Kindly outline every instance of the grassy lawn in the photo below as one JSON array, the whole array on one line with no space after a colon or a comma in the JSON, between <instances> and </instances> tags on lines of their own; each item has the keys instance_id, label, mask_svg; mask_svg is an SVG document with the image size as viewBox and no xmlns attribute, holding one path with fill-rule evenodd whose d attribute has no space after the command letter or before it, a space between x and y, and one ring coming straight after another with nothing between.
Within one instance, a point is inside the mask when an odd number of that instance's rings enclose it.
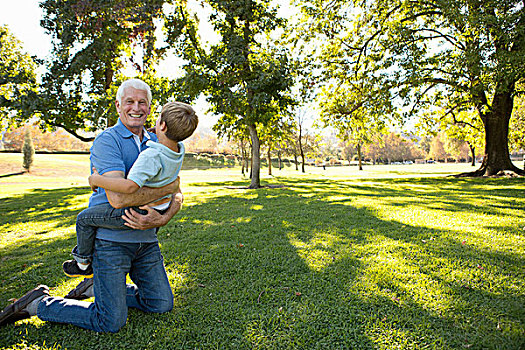
<instances>
[{"instance_id":1,"label":"grassy lawn","mask_svg":"<svg viewBox=\"0 0 525 350\"><path fill-rule=\"evenodd\" d=\"M98 334L66 325L46 323L34 318L0 329L0 349L525 349L525 178L455 179L444 175L472 168L464 164L433 165L371 166L360 172L353 168L307 168L308 174L301 174L292 169L273 170L274 177L263 175L263 183L284 187L247 190L239 187L249 184L238 169L184 170L181 174L186 204L182 212L158 233L175 299L174 311L160 315L150 315L131 309L127 325L117 334ZM0 178L0 307L41 282L50 285L52 295L62 296L80 280L64 277L61 267L75 241L74 225L76 213L86 207L89 191L85 177L88 170L84 156L62 156L55 161L46 156L47 165L35 165L34 173Z\"/></svg>"}]
</instances>

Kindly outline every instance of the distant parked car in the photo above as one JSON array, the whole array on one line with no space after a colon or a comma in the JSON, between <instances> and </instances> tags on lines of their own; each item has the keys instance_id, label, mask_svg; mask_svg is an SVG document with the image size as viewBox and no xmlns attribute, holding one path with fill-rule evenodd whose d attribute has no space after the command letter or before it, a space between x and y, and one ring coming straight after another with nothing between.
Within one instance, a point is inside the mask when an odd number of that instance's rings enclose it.
<instances>
[{"instance_id":1,"label":"distant parked car","mask_svg":"<svg viewBox=\"0 0 525 350\"><path fill-rule=\"evenodd\" d=\"M407 160L409 161L405 161L404 164L409 165L413 164L413 161Z\"/></svg>"},{"instance_id":2,"label":"distant parked car","mask_svg":"<svg viewBox=\"0 0 525 350\"><path fill-rule=\"evenodd\" d=\"M436 162L433 160L427 160L427 163L432 164Z\"/></svg>"}]
</instances>

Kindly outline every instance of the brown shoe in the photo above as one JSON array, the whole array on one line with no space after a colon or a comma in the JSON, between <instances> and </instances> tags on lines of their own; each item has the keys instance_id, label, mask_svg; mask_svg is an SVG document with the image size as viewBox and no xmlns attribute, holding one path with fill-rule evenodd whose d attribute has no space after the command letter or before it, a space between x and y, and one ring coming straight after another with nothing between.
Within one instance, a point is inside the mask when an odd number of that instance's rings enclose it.
<instances>
[{"instance_id":1,"label":"brown shoe","mask_svg":"<svg viewBox=\"0 0 525 350\"><path fill-rule=\"evenodd\" d=\"M81 282L63 298L81 300L87 299L93 296L92 293L93 279L91 278L86 278ZM90 288L91 286L91 290L89 290Z\"/></svg>"},{"instance_id":2,"label":"brown shoe","mask_svg":"<svg viewBox=\"0 0 525 350\"><path fill-rule=\"evenodd\" d=\"M31 317L27 311L25 310L28 305L36 299L40 297L49 295L49 288L44 285L39 285L39 286L27 293L19 299L13 303L4 308L0 314L0 326L2 326L13 323L19 320L25 319Z\"/></svg>"}]
</instances>

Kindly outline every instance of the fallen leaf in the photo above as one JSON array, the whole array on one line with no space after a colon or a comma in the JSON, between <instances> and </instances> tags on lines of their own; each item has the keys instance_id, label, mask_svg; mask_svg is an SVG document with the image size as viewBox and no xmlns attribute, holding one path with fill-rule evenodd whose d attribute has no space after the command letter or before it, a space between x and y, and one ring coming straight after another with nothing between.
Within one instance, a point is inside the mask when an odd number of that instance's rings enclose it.
<instances>
[{"instance_id":1,"label":"fallen leaf","mask_svg":"<svg viewBox=\"0 0 525 350\"><path fill-rule=\"evenodd\" d=\"M301 296L303 294L299 292L295 292L296 297L297 296Z\"/></svg>"}]
</instances>

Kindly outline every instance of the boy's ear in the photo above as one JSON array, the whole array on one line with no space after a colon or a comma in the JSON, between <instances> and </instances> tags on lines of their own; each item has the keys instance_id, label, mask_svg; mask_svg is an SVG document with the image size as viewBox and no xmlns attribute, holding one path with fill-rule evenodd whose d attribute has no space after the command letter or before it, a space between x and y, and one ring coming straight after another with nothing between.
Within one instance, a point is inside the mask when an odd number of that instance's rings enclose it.
<instances>
[{"instance_id":1,"label":"boy's ear","mask_svg":"<svg viewBox=\"0 0 525 350\"><path fill-rule=\"evenodd\" d=\"M167 130L167 126L165 122L160 122L159 126L161 131L165 132Z\"/></svg>"}]
</instances>

